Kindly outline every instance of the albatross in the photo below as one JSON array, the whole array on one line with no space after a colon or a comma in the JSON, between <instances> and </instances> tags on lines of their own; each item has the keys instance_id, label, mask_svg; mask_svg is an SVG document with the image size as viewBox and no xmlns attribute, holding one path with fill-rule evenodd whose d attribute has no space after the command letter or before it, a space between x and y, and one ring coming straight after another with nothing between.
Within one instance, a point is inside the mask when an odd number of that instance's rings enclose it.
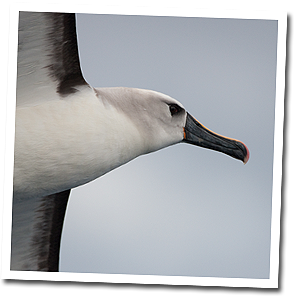
<instances>
[{"instance_id":1,"label":"albatross","mask_svg":"<svg viewBox=\"0 0 300 300\"><path fill-rule=\"evenodd\" d=\"M105 88L94 88L85 81L80 68L76 31L75 14L65 13L20 12L19 19L16 117L15 128L15 146L11 252L11 270L58 271L61 234L67 205L71 189L91 181L143 154L149 153L177 143L186 143L221 152L245 163L249 160L249 150L242 142L216 134L208 129L189 114L181 103L171 97L156 91L125 87Z\"/></svg>"}]
</instances>

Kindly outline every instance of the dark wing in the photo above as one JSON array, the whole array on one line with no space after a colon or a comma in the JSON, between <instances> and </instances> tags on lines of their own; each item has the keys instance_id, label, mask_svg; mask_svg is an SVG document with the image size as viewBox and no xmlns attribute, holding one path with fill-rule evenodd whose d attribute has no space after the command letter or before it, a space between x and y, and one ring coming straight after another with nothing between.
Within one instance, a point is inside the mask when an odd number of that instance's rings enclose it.
<instances>
[{"instance_id":1,"label":"dark wing","mask_svg":"<svg viewBox=\"0 0 300 300\"><path fill-rule=\"evenodd\" d=\"M20 12L19 24L18 47L17 93L17 105L32 104L41 101L46 101L59 98L75 93L81 88L88 85L82 75L79 59L76 30L75 14L60 13Z\"/></svg>"},{"instance_id":2,"label":"dark wing","mask_svg":"<svg viewBox=\"0 0 300 300\"><path fill-rule=\"evenodd\" d=\"M38 270L58 272L61 236L65 214L66 209L70 193L70 189L62 192L47 196L40 201L40 205L36 212L34 230L34 234L32 237L32 248L35 252L34 254L36 257Z\"/></svg>"},{"instance_id":3,"label":"dark wing","mask_svg":"<svg viewBox=\"0 0 300 300\"><path fill-rule=\"evenodd\" d=\"M52 195L47 196L41 199L14 199L13 206L12 238L11 253L11 270L23 271L27 270L36 271L58 271L61 235L63 226L64 218L70 192L70 190L66 190Z\"/></svg>"},{"instance_id":4,"label":"dark wing","mask_svg":"<svg viewBox=\"0 0 300 300\"><path fill-rule=\"evenodd\" d=\"M17 91L17 105L35 105L42 101L49 101L66 98L68 95L76 93L83 88L90 88L82 76L80 67L77 42L75 18L75 14L28 12L20 12L19 25L18 48ZM39 199L23 199L14 197L13 204L12 239L11 252L11 270L31 270L58 271L60 242L63 223L70 190L55 194Z\"/></svg>"}]
</instances>

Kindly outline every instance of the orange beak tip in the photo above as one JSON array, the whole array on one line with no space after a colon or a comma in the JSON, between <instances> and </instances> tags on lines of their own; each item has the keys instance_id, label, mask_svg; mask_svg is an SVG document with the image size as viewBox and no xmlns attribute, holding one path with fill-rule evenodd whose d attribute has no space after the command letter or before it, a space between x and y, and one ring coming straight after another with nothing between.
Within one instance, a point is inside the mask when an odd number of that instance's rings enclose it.
<instances>
[{"instance_id":1,"label":"orange beak tip","mask_svg":"<svg viewBox=\"0 0 300 300\"><path fill-rule=\"evenodd\" d=\"M245 157L243 162L244 164L245 165L248 161L250 157L250 153L248 147L247 149L246 145L244 145L247 151L247 153Z\"/></svg>"}]
</instances>

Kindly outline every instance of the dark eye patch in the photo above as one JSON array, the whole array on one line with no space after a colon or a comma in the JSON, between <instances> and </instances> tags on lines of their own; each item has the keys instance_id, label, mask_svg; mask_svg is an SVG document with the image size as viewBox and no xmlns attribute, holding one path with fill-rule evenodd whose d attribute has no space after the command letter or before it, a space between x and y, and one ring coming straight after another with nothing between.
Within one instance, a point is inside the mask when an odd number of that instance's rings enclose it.
<instances>
[{"instance_id":1,"label":"dark eye patch","mask_svg":"<svg viewBox=\"0 0 300 300\"><path fill-rule=\"evenodd\" d=\"M179 105L175 104L170 104L169 107L170 112L172 116L177 114L179 113L183 110Z\"/></svg>"}]
</instances>

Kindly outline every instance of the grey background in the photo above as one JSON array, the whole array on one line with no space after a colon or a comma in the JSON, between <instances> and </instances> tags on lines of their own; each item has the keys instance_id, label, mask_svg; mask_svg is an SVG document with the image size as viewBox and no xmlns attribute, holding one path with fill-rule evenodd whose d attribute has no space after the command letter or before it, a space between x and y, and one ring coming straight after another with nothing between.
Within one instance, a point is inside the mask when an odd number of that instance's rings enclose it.
<instances>
[{"instance_id":1,"label":"grey background","mask_svg":"<svg viewBox=\"0 0 300 300\"><path fill-rule=\"evenodd\" d=\"M62 240L60 270L72 272L202 276L216 277L269 278L272 183L273 144L275 100L277 21L197 18L90 15L79 14L77 24L81 64L85 78L93 86L125 86L152 89L165 93L179 100L191 114L206 126L217 133L242 140L250 149L250 159L247 165L219 153L185 144L179 144L139 158L82 187L73 190L66 217Z\"/></svg>"}]
</instances>

